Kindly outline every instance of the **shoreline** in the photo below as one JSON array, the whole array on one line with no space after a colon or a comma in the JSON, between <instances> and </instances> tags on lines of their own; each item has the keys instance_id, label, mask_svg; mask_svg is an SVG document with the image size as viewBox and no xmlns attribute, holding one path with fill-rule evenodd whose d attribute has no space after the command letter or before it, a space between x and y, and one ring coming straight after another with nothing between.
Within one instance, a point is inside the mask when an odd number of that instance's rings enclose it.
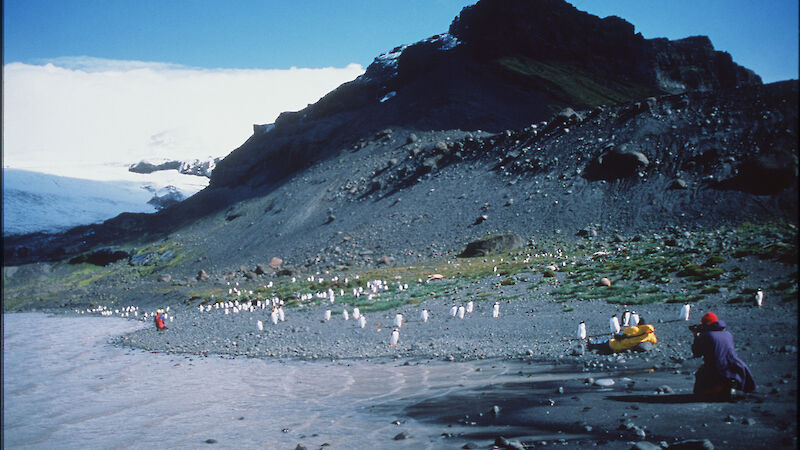
<instances>
[{"instance_id":1,"label":"shoreline","mask_svg":"<svg viewBox=\"0 0 800 450\"><path fill-rule=\"evenodd\" d=\"M797 302L765 301L763 307L708 301L693 305L690 321L676 321L681 304L637 305L638 311L654 328L659 342L651 352L604 355L591 351L573 356L578 321L585 320L590 331L607 327L610 313L621 314L623 307L599 301L575 302L568 312L544 290L527 290L526 296L501 303L500 318L491 317L492 301L475 302L475 311L461 320L448 315L455 298L433 298L380 312L367 313L369 327L363 329L335 314L327 323L323 318L330 304L287 309L286 321L273 325L266 310L225 314L222 309L202 312L195 308L173 308L168 330L158 332L149 320L144 328L109 339L109 344L184 358L255 358L279 363L284 368L306 363L381 367L388 371L411 370L476 371L473 385L456 387L449 396L431 392L429 397L413 399L394 405L403 417L441 428L442 448L459 448L469 442L483 448L502 438L526 445L611 448L643 441L664 447L691 439L708 441L722 448L738 448L737 443L758 436L764 448L796 445L797 363L796 339L783 341L762 330L764 322L792 337L797 337ZM702 361L690 355L691 337L688 327L709 309L730 324L739 356L749 365L759 387L756 392L735 403L701 403L692 398L693 374ZM407 319L401 329L401 338L396 347L388 346L392 320L398 311ZM508 370L502 379L487 377L487 370ZM424 324L417 315L422 307L430 310L430 320ZM49 310L52 314L76 315L73 310ZM597 385L600 378L613 381L612 386ZM261 320L265 329L259 333L255 321Z\"/></svg>"}]
</instances>

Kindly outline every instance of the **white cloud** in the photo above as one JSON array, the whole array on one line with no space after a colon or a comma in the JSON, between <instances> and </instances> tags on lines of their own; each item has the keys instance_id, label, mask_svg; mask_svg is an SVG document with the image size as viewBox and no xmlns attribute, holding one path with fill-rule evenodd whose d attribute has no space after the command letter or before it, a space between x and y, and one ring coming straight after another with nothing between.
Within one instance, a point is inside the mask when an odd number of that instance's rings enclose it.
<instances>
[{"instance_id":1,"label":"white cloud","mask_svg":"<svg viewBox=\"0 0 800 450\"><path fill-rule=\"evenodd\" d=\"M109 60L81 57L55 59L43 65L12 63L3 66L3 165L9 167L91 179L126 179L124 167L143 159L191 159L225 155L243 143L252 134L252 124L273 122L280 112L300 110L333 89L363 73L363 69L358 63L339 68L269 70L203 69L160 63Z\"/></svg>"}]
</instances>

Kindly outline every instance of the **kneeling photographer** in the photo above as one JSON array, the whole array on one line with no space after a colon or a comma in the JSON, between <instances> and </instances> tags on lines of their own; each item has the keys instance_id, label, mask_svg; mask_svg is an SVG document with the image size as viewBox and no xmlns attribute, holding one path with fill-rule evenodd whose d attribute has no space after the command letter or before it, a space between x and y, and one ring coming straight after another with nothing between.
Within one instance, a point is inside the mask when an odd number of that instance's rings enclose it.
<instances>
[{"instance_id":1,"label":"kneeling photographer","mask_svg":"<svg viewBox=\"0 0 800 450\"><path fill-rule=\"evenodd\" d=\"M694 341L692 345L693 357L704 357L704 363L695 374L694 394L706 400L717 401L732 400L736 391L751 392L755 390L756 385L746 364L740 359L736 353L732 334L726 330L726 324L712 312L708 312L703 316L699 325L689 326L694 335Z\"/></svg>"}]
</instances>

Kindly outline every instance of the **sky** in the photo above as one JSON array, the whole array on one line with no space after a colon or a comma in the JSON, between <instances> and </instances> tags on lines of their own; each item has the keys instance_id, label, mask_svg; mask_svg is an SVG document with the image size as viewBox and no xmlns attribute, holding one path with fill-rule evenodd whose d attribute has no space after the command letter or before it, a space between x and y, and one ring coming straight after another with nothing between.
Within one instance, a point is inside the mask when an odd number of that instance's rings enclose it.
<instances>
[{"instance_id":1,"label":"sky","mask_svg":"<svg viewBox=\"0 0 800 450\"><path fill-rule=\"evenodd\" d=\"M224 156L251 136L253 123L271 123L280 112L301 109L344 82L354 79L380 54L445 31L460 10L474 1L444 0L300 0L296 1L256 0L3 0L3 166L95 179L120 176L120 168L143 159L186 159ZM730 52L735 62L754 70L767 82L798 78L798 0L693 0L652 1L636 0L573 0L575 7L599 16L617 15L629 21L647 38L666 37L673 39L700 34L709 35L716 49Z\"/></svg>"}]
</instances>

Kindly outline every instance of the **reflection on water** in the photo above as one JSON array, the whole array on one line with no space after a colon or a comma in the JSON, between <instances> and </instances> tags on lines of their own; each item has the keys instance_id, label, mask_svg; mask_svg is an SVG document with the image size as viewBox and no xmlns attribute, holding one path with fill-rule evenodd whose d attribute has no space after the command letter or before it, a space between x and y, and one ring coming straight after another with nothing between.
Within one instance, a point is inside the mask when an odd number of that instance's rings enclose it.
<instances>
[{"instance_id":1,"label":"reflection on water","mask_svg":"<svg viewBox=\"0 0 800 450\"><path fill-rule=\"evenodd\" d=\"M308 362L173 355L118 348L106 343L112 335L134 331L145 324L124 319L92 317L54 317L39 313L3 314L3 448L196 448L212 438L220 448L294 448L299 444L315 449L327 443L333 448L459 448L464 442L442 440L442 426L420 422L401 416L403 407L481 383L499 382L510 374L508 365L485 362L419 364L352 362ZM402 430L413 436L405 440L392 440Z\"/></svg>"}]
</instances>

